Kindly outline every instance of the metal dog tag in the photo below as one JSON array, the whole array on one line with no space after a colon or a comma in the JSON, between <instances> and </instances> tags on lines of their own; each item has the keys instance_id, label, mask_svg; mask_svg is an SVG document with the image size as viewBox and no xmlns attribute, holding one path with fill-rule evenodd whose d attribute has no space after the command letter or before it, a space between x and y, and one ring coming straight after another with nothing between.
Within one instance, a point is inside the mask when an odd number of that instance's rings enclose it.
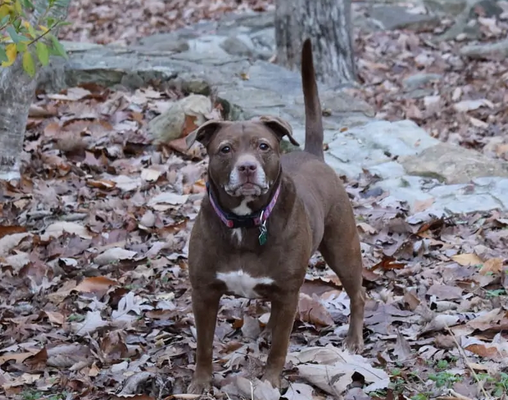
<instances>
[{"instance_id":1,"label":"metal dog tag","mask_svg":"<svg viewBox=\"0 0 508 400\"><path fill-rule=\"evenodd\" d=\"M258 237L258 240L260 245L264 245L266 243L267 239L267 234L266 221L262 223L262 224L260 227L260 233Z\"/></svg>"}]
</instances>

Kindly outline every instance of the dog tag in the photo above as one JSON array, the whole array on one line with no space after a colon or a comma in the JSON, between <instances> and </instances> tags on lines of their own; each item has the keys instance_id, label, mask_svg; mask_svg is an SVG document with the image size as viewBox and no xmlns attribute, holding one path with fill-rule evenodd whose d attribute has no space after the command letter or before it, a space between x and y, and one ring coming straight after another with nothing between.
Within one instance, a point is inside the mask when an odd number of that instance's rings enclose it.
<instances>
[{"instance_id":1,"label":"dog tag","mask_svg":"<svg viewBox=\"0 0 508 400\"><path fill-rule=\"evenodd\" d=\"M267 239L267 233L266 222L264 222L260 227L260 235L259 233L258 240L260 245L264 245L266 243Z\"/></svg>"}]
</instances>

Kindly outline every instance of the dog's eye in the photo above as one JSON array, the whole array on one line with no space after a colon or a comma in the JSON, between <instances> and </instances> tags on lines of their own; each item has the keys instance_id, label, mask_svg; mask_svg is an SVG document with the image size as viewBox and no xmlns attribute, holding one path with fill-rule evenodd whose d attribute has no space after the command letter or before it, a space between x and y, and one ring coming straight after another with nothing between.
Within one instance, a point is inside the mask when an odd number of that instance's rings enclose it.
<instances>
[{"instance_id":1,"label":"dog's eye","mask_svg":"<svg viewBox=\"0 0 508 400\"><path fill-rule=\"evenodd\" d=\"M267 151L270 148L268 144L264 143L260 143L259 145L259 149L263 151Z\"/></svg>"},{"instance_id":2,"label":"dog's eye","mask_svg":"<svg viewBox=\"0 0 508 400\"><path fill-rule=\"evenodd\" d=\"M225 146L223 146L220 150L221 153L226 154L230 152L231 151L231 147L227 145Z\"/></svg>"}]
</instances>

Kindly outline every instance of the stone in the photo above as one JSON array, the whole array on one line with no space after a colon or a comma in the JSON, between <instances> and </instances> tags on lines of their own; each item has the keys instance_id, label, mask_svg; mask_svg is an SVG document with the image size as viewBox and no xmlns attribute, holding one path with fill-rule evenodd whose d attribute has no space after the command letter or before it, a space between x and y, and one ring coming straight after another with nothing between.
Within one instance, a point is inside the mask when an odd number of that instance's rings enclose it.
<instances>
[{"instance_id":1,"label":"stone","mask_svg":"<svg viewBox=\"0 0 508 400\"><path fill-rule=\"evenodd\" d=\"M148 126L148 130L154 139L154 143L168 143L173 140L180 138L184 132L186 125L186 116L194 117L194 124L198 126L206 122L206 115L210 114L212 110L212 104L210 98L200 95L192 94L172 103L166 111L149 121Z\"/></svg>"},{"instance_id":2,"label":"stone","mask_svg":"<svg viewBox=\"0 0 508 400\"><path fill-rule=\"evenodd\" d=\"M452 184L469 183L473 178L491 176L508 177L508 163L491 159L478 152L453 145L445 143L441 143L427 148L420 153L400 160L408 175L415 175L435 178L448 184Z\"/></svg>"},{"instance_id":3,"label":"stone","mask_svg":"<svg viewBox=\"0 0 508 400\"><path fill-rule=\"evenodd\" d=\"M191 49L187 40L179 37L173 33L166 33L164 34L158 34L143 38L139 40L137 44L131 48L136 49L147 51L159 51L178 52L182 52Z\"/></svg>"},{"instance_id":4,"label":"stone","mask_svg":"<svg viewBox=\"0 0 508 400\"><path fill-rule=\"evenodd\" d=\"M373 189L378 187L389 193L394 198L398 200L407 202L412 212L414 212L416 206L420 203L430 202L434 198L432 196L421 189L422 183L422 178L418 177L405 176L398 178L384 180L379 182L372 186Z\"/></svg>"},{"instance_id":5,"label":"stone","mask_svg":"<svg viewBox=\"0 0 508 400\"><path fill-rule=\"evenodd\" d=\"M418 32L425 31L431 31L440 24L439 20L435 15L427 14L418 14L409 12L407 8L402 7L395 5L381 5L372 7L370 11L370 16L379 23L382 28L387 30L408 29Z\"/></svg>"},{"instance_id":6,"label":"stone","mask_svg":"<svg viewBox=\"0 0 508 400\"><path fill-rule=\"evenodd\" d=\"M345 131L336 133L334 139L329 145L326 159L349 178L356 179L363 169L368 170L374 166L390 162L397 157L417 155L425 149L433 146L440 142L429 135L412 121L405 120L396 122L380 121L373 121Z\"/></svg>"},{"instance_id":7,"label":"stone","mask_svg":"<svg viewBox=\"0 0 508 400\"><path fill-rule=\"evenodd\" d=\"M460 55L475 59L498 60L504 60L508 55L508 38L500 41L491 43L486 43L467 45L463 46L460 50Z\"/></svg>"},{"instance_id":8,"label":"stone","mask_svg":"<svg viewBox=\"0 0 508 400\"><path fill-rule=\"evenodd\" d=\"M438 81L442 79L442 75L438 74L430 73L419 73L410 76L404 79L402 83L406 90L412 90L417 89L431 81Z\"/></svg>"},{"instance_id":9,"label":"stone","mask_svg":"<svg viewBox=\"0 0 508 400\"><path fill-rule=\"evenodd\" d=\"M242 40L237 37L229 37L223 41L220 45L221 48L229 54L241 56L252 57L253 53L252 48L252 41L250 46L248 45Z\"/></svg>"},{"instance_id":10,"label":"stone","mask_svg":"<svg viewBox=\"0 0 508 400\"><path fill-rule=\"evenodd\" d=\"M476 186L476 191L479 193L488 193L493 197L508 211L508 179L500 177L483 177L474 179L473 182Z\"/></svg>"},{"instance_id":11,"label":"stone","mask_svg":"<svg viewBox=\"0 0 508 400\"><path fill-rule=\"evenodd\" d=\"M463 12L466 8L468 4L469 0L423 0L424 5L429 9L433 11L451 16L455 16Z\"/></svg>"}]
</instances>

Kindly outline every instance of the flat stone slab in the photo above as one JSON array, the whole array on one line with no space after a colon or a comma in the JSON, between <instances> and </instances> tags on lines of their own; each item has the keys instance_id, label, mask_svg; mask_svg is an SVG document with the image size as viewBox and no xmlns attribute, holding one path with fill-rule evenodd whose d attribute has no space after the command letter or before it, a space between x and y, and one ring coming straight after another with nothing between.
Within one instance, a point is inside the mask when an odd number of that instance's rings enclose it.
<instances>
[{"instance_id":1,"label":"flat stone slab","mask_svg":"<svg viewBox=\"0 0 508 400\"><path fill-rule=\"evenodd\" d=\"M448 184L465 183L469 183L473 178L494 176L501 177L508 177L508 163L498 160L492 159L476 151L463 148L445 143L439 143L434 146L425 149L415 157L407 157L401 160L403 167L409 175L416 175L436 178L441 181Z\"/></svg>"},{"instance_id":2,"label":"flat stone slab","mask_svg":"<svg viewBox=\"0 0 508 400\"><path fill-rule=\"evenodd\" d=\"M378 5L373 7L372 7L369 13L371 17L379 24L381 28L386 30L405 29L409 29L417 32L420 31L429 31L438 26L440 22L438 17L432 14L412 13L410 9L395 5Z\"/></svg>"}]
</instances>

